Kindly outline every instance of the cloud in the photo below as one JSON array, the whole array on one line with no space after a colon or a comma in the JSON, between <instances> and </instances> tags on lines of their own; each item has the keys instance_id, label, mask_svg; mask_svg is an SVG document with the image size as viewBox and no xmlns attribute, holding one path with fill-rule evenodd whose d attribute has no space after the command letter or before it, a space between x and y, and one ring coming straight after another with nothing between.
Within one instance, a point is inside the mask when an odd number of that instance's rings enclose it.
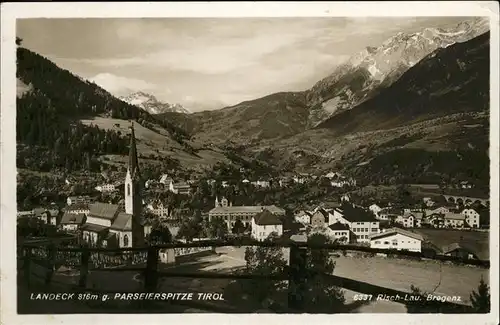
<instances>
[{"instance_id":1,"label":"cloud","mask_svg":"<svg viewBox=\"0 0 500 325\"><path fill-rule=\"evenodd\" d=\"M142 80L138 79L128 78L120 76L115 75L110 73L101 73L89 79L101 87L105 89L114 95L119 96L124 96L136 91L152 92L156 92L158 89L158 85ZM164 92L169 90L163 89Z\"/></svg>"}]
</instances>

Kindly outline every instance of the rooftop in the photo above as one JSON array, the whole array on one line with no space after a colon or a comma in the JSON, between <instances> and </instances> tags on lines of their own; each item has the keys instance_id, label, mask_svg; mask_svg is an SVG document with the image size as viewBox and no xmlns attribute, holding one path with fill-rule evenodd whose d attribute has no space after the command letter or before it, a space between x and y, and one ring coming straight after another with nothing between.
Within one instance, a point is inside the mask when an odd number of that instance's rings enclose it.
<instances>
[{"instance_id":1,"label":"rooftop","mask_svg":"<svg viewBox=\"0 0 500 325\"><path fill-rule=\"evenodd\" d=\"M108 227L100 225L89 223L85 223L81 228L81 230L93 232L98 233L102 232L108 229Z\"/></svg>"},{"instance_id":2,"label":"rooftop","mask_svg":"<svg viewBox=\"0 0 500 325\"><path fill-rule=\"evenodd\" d=\"M61 224L80 224L84 221L85 215L80 213L76 214L75 213L65 212L62 217L60 223Z\"/></svg>"},{"instance_id":3,"label":"rooftop","mask_svg":"<svg viewBox=\"0 0 500 325\"><path fill-rule=\"evenodd\" d=\"M266 209L265 210L261 212L254 216L255 223L258 225L281 225L282 223L278 216Z\"/></svg>"},{"instance_id":4,"label":"rooftop","mask_svg":"<svg viewBox=\"0 0 500 325\"><path fill-rule=\"evenodd\" d=\"M89 205L90 214L91 216L110 220L113 219L118 211L119 207L118 205L111 204L105 203L97 202Z\"/></svg>"},{"instance_id":5,"label":"rooftop","mask_svg":"<svg viewBox=\"0 0 500 325\"><path fill-rule=\"evenodd\" d=\"M332 230L349 230L349 227L346 225L339 222L337 222L333 224L328 227Z\"/></svg>"},{"instance_id":6,"label":"rooftop","mask_svg":"<svg viewBox=\"0 0 500 325\"><path fill-rule=\"evenodd\" d=\"M132 222L132 215L121 211L113 222L110 228L110 229L123 231L132 229L131 220Z\"/></svg>"},{"instance_id":7,"label":"rooftop","mask_svg":"<svg viewBox=\"0 0 500 325\"><path fill-rule=\"evenodd\" d=\"M210 214L223 213L258 213L266 209L273 213L285 214L285 210L275 206L276 205L272 205L270 206L236 206L220 207L216 207L209 211Z\"/></svg>"},{"instance_id":8,"label":"rooftop","mask_svg":"<svg viewBox=\"0 0 500 325\"><path fill-rule=\"evenodd\" d=\"M425 239L419 234L399 228L392 228L386 230L386 231L376 234L370 236L370 239L381 238L396 234L399 234L422 241Z\"/></svg>"},{"instance_id":9,"label":"rooftop","mask_svg":"<svg viewBox=\"0 0 500 325\"><path fill-rule=\"evenodd\" d=\"M377 221L377 220L372 213L363 209L346 205L346 206L343 207L343 217L347 220L351 222L366 222L373 221L373 222Z\"/></svg>"}]
</instances>

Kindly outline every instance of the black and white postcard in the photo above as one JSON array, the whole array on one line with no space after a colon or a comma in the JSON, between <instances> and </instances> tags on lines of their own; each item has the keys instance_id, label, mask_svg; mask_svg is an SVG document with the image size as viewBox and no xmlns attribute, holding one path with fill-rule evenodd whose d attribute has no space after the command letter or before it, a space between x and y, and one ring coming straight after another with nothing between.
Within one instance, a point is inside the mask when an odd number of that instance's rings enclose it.
<instances>
[{"instance_id":1,"label":"black and white postcard","mask_svg":"<svg viewBox=\"0 0 500 325\"><path fill-rule=\"evenodd\" d=\"M499 7L497 2L302 2L99 3L2 3L1 74L1 278L2 324L110 324L278 323L405 324L498 324L498 203Z\"/></svg>"}]
</instances>

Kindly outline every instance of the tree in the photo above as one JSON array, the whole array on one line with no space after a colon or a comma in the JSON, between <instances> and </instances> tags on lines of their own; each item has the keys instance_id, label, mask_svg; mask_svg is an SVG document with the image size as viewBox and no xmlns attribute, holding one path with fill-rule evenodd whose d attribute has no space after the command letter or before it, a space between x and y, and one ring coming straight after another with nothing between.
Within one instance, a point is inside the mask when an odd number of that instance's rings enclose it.
<instances>
[{"instance_id":1,"label":"tree","mask_svg":"<svg viewBox=\"0 0 500 325\"><path fill-rule=\"evenodd\" d=\"M333 273L335 265L331 258L328 250L324 249L313 249L307 253L306 268L309 272L306 281L305 304L304 308L308 312L322 313L341 312L345 303L344 292L339 288L328 284L327 277ZM309 237L308 242L317 245L330 244L331 240L323 234L316 233Z\"/></svg>"},{"instance_id":2,"label":"tree","mask_svg":"<svg viewBox=\"0 0 500 325\"><path fill-rule=\"evenodd\" d=\"M150 240L151 244L162 244L171 243L172 241L172 235L168 227L164 225L160 224L159 224L151 231L150 236Z\"/></svg>"},{"instance_id":3,"label":"tree","mask_svg":"<svg viewBox=\"0 0 500 325\"><path fill-rule=\"evenodd\" d=\"M284 272L286 266L286 262L283 253L282 248L278 247L248 247L245 252L245 256L246 266L245 270L247 274L262 275L280 274ZM275 298L278 292L284 289L283 285L280 281L263 278L253 279L242 282L242 289L254 303L261 306L267 300Z\"/></svg>"},{"instance_id":4,"label":"tree","mask_svg":"<svg viewBox=\"0 0 500 325\"><path fill-rule=\"evenodd\" d=\"M240 219L237 219L232 229L232 233L235 234L240 234L244 232L245 231L245 227L243 223Z\"/></svg>"},{"instance_id":5,"label":"tree","mask_svg":"<svg viewBox=\"0 0 500 325\"><path fill-rule=\"evenodd\" d=\"M227 225L226 225L225 221L221 218L212 218L212 219L207 225L205 229L206 235L210 238L222 239L226 237L228 233Z\"/></svg>"},{"instance_id":6,"label":"tree","mask_svg":"<svg viewBox=\"0 0 500 325\"><path fill-rule=\"evenodd\" d=\"M489 313L491 308L491 299L489 287L484 280L482 276L477 290L478 291L473 291L470 296L470 300L472 304L473 309L478 313Z\"/></svg>"}]
</instances>

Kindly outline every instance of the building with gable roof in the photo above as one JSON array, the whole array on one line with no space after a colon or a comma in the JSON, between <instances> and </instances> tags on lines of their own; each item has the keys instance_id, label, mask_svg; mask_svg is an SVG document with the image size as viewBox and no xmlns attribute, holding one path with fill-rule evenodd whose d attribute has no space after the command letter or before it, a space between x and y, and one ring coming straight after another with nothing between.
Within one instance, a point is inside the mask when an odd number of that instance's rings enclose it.
<instances>
[{"instance_id":1,"label":"building with gable roof","mask_svg":"<svg viewBox=\"0 0 500 325\"><path fill-rule=\"evenodd\" d=\"M144 245L145 235L145 227L142 208L143 201L142 196L143 185L138 162L137 152L134 129L132 123L131 130L129 156L124 188L125 194L124 205L119 205L97 202L89 205L89 212L85 223L81 227L83 240L93 245L98 246L139 247ZM148 232L150 232L150 227L146 227Z\"/></svg>"},{"instance_id":2,"label":"building with gable roof","mask_svg":"<svg viewBox=\"0 0 500 325\"><path fill-rule=\"evenodd\" d=\"M384 231L370 236L370 247L380 249L388 249L405 250L417 252L421 252L422 248L422 243L424 239L421 235L405 230L398 228L391 228Z\"/></svg>"},{"instance_id":3,"label":"building with gable roof","mask_svg":"<svg viewBox=\"0 0 500 325\"><path fill-rule=\"evenodd\" d=\"M262 241L266 239L273 233L279 236L283 236L283 223L279 216L266 209L265 208L262 212L258 213L252 217L251 224L251 237L259 241Z\"/></svg>"},{"instance_id":4,"label":"building with gable roof","mask_svg":"<svg viewBox=\"0 0 500 325\"><path fill-rule=\"evenodd\" d=\"M250 225L254 216L265 210L268 210L274 214L280 216L285 216L285 210L275 206L276 205L266 206L234 206L227 199L223 197L219 203L218 197L216 197L215 206L214 208L210 210L208 214L209 218L209 222L214 218L222 218L226 223L229 231L231 230L238 218L244 225L246 227Z\"/></svg>"}]
</instances>

